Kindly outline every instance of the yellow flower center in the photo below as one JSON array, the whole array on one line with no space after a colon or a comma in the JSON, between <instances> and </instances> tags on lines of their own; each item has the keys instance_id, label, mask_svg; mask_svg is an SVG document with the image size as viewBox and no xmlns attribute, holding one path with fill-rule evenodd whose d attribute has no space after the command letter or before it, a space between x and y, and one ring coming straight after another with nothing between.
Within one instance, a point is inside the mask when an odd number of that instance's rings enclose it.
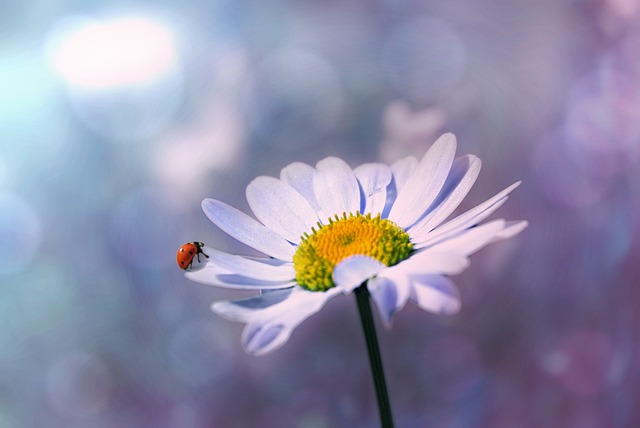
<instances>
[{"instance_id":1,"label":"yellow flower center","mask_svg":"<svg viewBox=\"0 0 640 428\"><path fill-rule=\"evenodd\" d=\"M391 266L407 258L412 250L412 246L409 235L389 219L381 219L379 215L372 217L369 213L365 216L358 213L347 216L344 212L342 217L335 215L334 219L329 218L329 224L318 224L318 230L312 227L311 234L305 233L301 238L301 242L293 258L294 266L296 273L296 282L302 287L311 291L324 291L335 286L332 277L334 267L345 258L355 255L365 255L376 259L387 266Z\"/></svg>"}]
</instances>

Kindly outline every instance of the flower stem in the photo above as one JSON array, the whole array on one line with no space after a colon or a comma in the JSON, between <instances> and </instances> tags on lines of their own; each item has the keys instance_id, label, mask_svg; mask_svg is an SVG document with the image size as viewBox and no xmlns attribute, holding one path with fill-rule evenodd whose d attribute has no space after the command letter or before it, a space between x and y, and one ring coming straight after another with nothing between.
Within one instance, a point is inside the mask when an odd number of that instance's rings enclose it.
<instances>
[{"instance_id":1,"label":"flower stem","mask_svg":"<svg viewBox=\"0 0 640 428\"><path fill-rule=\"evenodd\" d=\"M374 323L369 298L369 292L366 283L364 283L354 290L364 333L368 352L371 369L374 381L382 428L393 428L393 422L381 357Z\"/></svg>"}]
</instances>

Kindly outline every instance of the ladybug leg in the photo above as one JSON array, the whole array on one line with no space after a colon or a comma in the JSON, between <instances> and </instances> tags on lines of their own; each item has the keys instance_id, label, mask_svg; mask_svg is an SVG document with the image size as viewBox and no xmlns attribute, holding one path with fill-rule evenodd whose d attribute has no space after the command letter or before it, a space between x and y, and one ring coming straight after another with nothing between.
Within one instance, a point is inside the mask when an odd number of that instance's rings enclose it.
<instances>
[{"instance_id":1,"label":"ladybug leg","mask_svg":"<svg viewBox=\"0 0 640 428\"><path fill-rule=\"evenodd\" d=\"M200 249L199 250L196 255L199 263L201 262L200 258L200 254L204 255L207 259L208 258L210 257Z\"/></svg>"}]
</instances>

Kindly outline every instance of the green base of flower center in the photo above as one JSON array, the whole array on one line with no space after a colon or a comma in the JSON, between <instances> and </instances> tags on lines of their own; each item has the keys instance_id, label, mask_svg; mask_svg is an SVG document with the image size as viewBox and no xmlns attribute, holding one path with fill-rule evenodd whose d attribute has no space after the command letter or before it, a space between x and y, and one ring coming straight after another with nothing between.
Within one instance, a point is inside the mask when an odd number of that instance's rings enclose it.
<instances>
[{"instance_id":1,"label":"green base of flower center","mask_svg":"<svg viewBox=\"0 0 640 428\"><path fill-rule=\"evenodd\" d=\"M293 258L297 284L310 291L324 291L335 286L332 279L333 268L342 260L352 255L365 255L376 259L387 266L391 266L407 258L412 250L409 234L388 219L381 219L379 215L373 218L369 213L365 216L359 213L346 215L344 212L342 217L336 216L324 225L318 224L318 229L312 228L311 234L305 233Z\"/></svg>"}]
</instances>

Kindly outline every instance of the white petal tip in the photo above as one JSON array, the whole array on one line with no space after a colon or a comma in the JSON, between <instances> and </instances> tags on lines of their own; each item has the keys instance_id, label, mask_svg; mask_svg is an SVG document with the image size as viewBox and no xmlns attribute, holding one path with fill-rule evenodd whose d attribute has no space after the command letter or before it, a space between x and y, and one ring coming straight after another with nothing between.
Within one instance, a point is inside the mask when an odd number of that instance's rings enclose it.
<instances>
[{"instance_id":1,"label":"white petal tip","mask_svg":"<svg viewBox=\"0 0 640 428\"><path fill-rule=\"evenodd\" d=\"M246 322L245 317L243 316L241 308L236 307L228 301L218 301L210 304L210 310L219 316L231 321L242 322Z\"/></svg>"},{"instance_id":2,"label":"white petal tip","mask_svg":"<svg viewBox=\"0 0 640 428\"><path fill-rule=\"evenodd\" d=\"M468 161L469 168L474 167L474 168L478 168L480 167L482 163L481 159L477 156L472 154L466 154L456 159L465 159L465 157Z\"/></svg>"},{"instance_id":3,"label":"white petal tip","mask_svg":"<svg viewBox=\"0 0 640 428\"><path fill-rule=\"evenodd\" d=\"M433 144L427 153L431 151L438 152L444 155L445 153L452 157L454 156L457 148L457 139L454 134L449 132L441 135Z\"/></svg>"},{"instance_id":4,"label":"white petal tip","mask_svg":"<svg viewBox=\"0 0 640 428\"><path fill-rule=\"evenodd\" d=\"M387 267L378 260L368 256L360 255L355 255L346 258L338 263L335 267L332 276L334 284L342 289L344 293L348 293L368 279L374 276Z\"/></svg>"},{"instance_id":5,"label":"white petal tip","mask_svg":"<svg viewBox=\"0 0 640 428\"><path fill-rule=\"evenodd\" d=\"M443 134L438 138L434 144L441 144L452 145L455 147L457 144L457 140L456 136L452 133L448 132Z\"/></svg>"},{"instance_id":6,"label":"white petal tip","mask_svg":"<svg viewBox=\"0 0 640 428\"><path fill-rule=\"evenodd\" d=\"M391 320L387 321L383 319L383 326L385 329L386 330L391 330L393 327L393 321Z\"/></svg>"},{"instance_id":7,"label":"white petal tip","mask_svg":"<svg viewBox=\"0 0 640 428\"><path fill-rule=\"evenodd\" d=\"M442 306L438 312L443 315L453 315L457 314L460 310L461 308L461 304L459 300L454 301L456 302L451 302Z\"/></svg>"},{"instance_id":8,"label":"white petal tip","mask_svg":"<svg viewBox=\"0 0 640 428\"><path fill-rule=\"evenodd\" d=\"M496 239L508 239L513 237L517 235L527 228L529 224L528 221L522 220L524 221L512 222L508 223L505 228L496 235Z\"/></svg>"},{"instance_id":9,"label":"white petal tip","mask_svg":"<svg viewBox=\"0 0 640 428\"><path fill-rule=\"evenodd\" d=\"M388 330L392 329L393 325L393 318L398 311L399 310L392 310L391 312L385 315L381 314L382 321L384 328Z\"/></svg>"},{"instance_id":10,"label":"white petal tip","mask_svg":"<svg viewBox=\"0 0 640 428\"><path fill-rule=\"evenodd\" d=\"M413 285L412 292L412 300L425 311L445 315L452 315L456 313L460 310L461 304L459 293L453 282L444 276L435 276L429 275L418 279Z\"/></svg>"},{"instance_id":11,"label":"white petal tip","mask_svg":"<svg viewBox=\"0 0 640 428\"><path fill-rule=\"evenodd\" d=\"M201 206L204 211L214 206L215 206L216 202L217 202L215 199L207 198L201 202Z\"/></svg>"},{"instance_id":12,"label":"white petal tip","mask_svg":"<svg viewBox=\"0 0 640 428\"><path fill-rule=\"evenodd\" d=\"M243 346L246 352L252 355L257 356L264 355L282 346L288 340L290 333L283 324L276 324L262 327L252 328L248 326L243 338Z\"/></svg>"}]
</instances>

